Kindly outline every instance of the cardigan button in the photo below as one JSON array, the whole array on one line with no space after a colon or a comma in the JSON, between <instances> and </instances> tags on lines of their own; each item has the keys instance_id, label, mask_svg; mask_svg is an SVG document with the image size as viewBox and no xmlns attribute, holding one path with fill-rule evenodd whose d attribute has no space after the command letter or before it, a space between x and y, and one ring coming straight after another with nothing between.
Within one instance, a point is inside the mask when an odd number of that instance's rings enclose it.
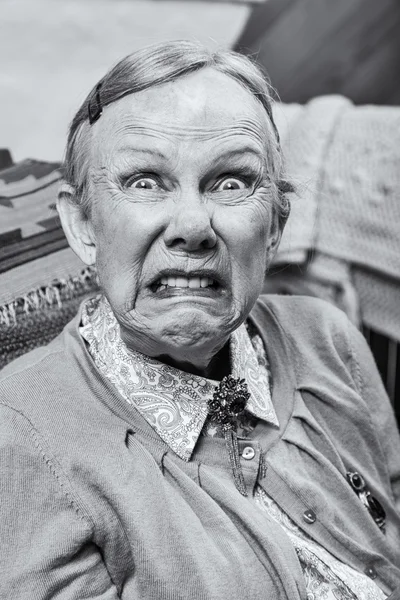
<instances>
[{"instance_id":1,"label":"cardigan button","mask_svg":"<svg viewBox=\"0 0 400 600\"><path fill-rule=\"evenodd\" d=\"M246 460L251 460L254 458L255 454L255 449L250 446L246 447L245 447L242 452L242 457Z\"/></svg>"},{"instance_id":2,"label":"cardigan button","mask_svg":"<svg viewBox=\"0 0 400 600\"><path fill-rule=\"evenodd\" d=\"M303 518L305 522L309 524L313 524L316 520L316 515L314 511L310 509L308 510L306 510L303 514Z\"/></svg>"},{"instance_id":3,"label":"cardigan button","mask_svg":"<svg viewBox=\"0 0 400 600\"><path fill-rule=\"evenodd\" d=\"M377 573L374 567L373 566L369 566L365 568L364 573L369 577L372 579L374 579L377 577Z\"/></svg>"}]
</instances>

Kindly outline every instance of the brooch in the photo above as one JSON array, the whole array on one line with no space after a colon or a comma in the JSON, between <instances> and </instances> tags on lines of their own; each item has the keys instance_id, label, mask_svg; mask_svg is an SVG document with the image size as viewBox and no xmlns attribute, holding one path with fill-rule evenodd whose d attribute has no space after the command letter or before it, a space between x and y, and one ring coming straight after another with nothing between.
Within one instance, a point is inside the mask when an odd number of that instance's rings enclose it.
<instances>
[{"instance_id":1,"label":"brooch","mask_svg":"<svg viewBox=\"0 0 400 600\"><path fill-rule=\"evenodd\" d=\"M247 491L241 467L237 437L237 418L244 410L250 395L244 379L235 378L231 375L224 377L215 391L212 398L208 401L209 416L210 420L219 425L223 433L227 447L236 487L243 496L248 496Z\"/></svg>"},{"instance_id":2,"label":"brooch","mask_svg":"<svg viewBox=\"0 0 400 600\"><path fill-rule=\"evenodd\" d=\"M375 522L383 533L385 533L386 517L385 511L381 504L371 493L368 489L364 479L358 472L350 472L345 473L349 483L371 515Z\"/></svg>"}]
</instances>

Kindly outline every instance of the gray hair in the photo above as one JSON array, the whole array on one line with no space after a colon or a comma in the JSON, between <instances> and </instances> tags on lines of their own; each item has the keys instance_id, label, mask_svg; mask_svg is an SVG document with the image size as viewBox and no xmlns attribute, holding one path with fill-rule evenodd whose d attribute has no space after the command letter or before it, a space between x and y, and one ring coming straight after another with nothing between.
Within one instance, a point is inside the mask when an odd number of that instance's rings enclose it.
<instances>
[{"instance_id":1,"label":"gray hair","mask_svg":"<svg viewBox=\"0 0 400 600\"><path fill-rule=\"evenodd\" d=\"M282 157L279 134L272 115L273 89L266 74L249 58L235 52L226 50L211 51L199 43L190 41L173 41L156 44L136 51L121 60L99 81L86 98L74 117L70 126L64 164L64 176L66 181L75 190L73 200L83 211L87 217L90 213L90 200L88 174L89 169L88 162L89 158L90 126L100 116L102 108L129 94L133 94L169 82L207 67L211 67L237 81L261 103L267 114L271 132L267 158L271 180L275 187L275 204L278 210L281 228L283 228L289 214L290 204L286 196L287 192L293 191L292 186L282 178Z\"/></svg>"}]
</instances>

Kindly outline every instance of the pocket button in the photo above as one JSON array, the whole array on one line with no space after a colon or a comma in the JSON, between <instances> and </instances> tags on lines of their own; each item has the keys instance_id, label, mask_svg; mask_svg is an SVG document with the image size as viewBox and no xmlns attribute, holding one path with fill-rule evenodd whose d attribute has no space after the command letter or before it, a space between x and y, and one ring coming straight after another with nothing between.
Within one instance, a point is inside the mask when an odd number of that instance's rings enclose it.
<instances>
[{"instance_id":1,"label":"pocket button","mask_svg":"<svg viewBox=\"0 0 400 600\"><path fill-rule=\"evenodd\" d=\"M374 567L373 566L369 566L365 568L364 573L369 577L372 579L374 579L377 577L377 573Z\"/></svg>"},{"instance_id":2,"label":"pocket button","mask_svg":"<svg viewBox=\"0 0 400 600\"><path fill-rule=\"evenodd\" d=\"M313 524L316 520L316 515L314 511L310 509L308 510L306 510L303 514L303 518L305 522L309 524Z\"/></svg>"}]
</instances>

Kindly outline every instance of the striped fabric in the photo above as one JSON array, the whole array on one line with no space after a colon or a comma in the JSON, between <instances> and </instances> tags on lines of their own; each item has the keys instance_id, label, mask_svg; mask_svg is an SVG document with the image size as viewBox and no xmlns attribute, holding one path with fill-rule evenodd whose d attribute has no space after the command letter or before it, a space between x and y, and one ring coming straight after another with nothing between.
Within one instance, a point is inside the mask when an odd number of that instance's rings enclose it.
<instances>
[{"instance_id":1,"label":"striped fabric","mask_svg":"<svg viewBox=\"0 0 400 600\"><path fill-rule=\"evenodd\" d=\"M89 293L98 289L94 271L86 268L69 247L55 209L55 203L62 174L59 162L47 162L28 159L12 165L10 153L3 150L0 156L4 168L0 170L0 368L13 359L31 349L50 342L74 315L82 298Z\"/></svg>"}]
</instances>

